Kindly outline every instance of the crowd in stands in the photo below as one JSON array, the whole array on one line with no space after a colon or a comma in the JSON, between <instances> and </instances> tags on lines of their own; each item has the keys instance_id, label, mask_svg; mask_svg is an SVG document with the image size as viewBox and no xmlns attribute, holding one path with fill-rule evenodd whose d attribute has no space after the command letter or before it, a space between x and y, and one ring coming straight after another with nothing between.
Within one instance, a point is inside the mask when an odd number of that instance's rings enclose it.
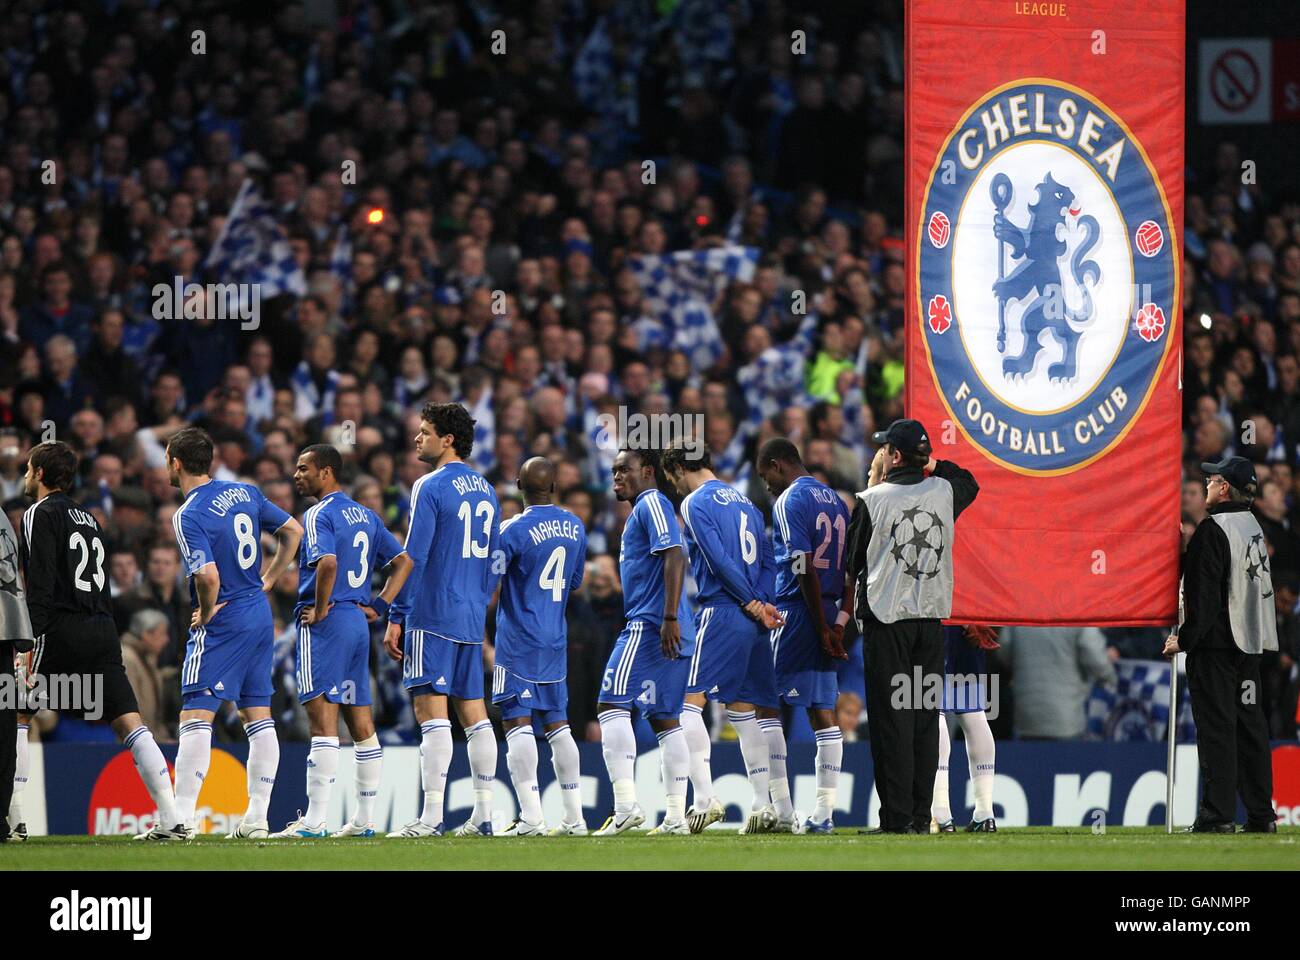
<instances>
[{"instance_id":1,"label":"crowd in stands","mask_svg":"<svg viewBox=\"0 0 1300 960\"><path fill-rule=\"evenodd\" d=\"M340 445L352 496L404 533L412 482L425 471L410 445L424 401L462 401L479 422L472 462L497 487L506 518L522 508L514 482L521 461L542 454L557 462L557 499L589 527L588 581L570 603L571 724L580 735L591 726L605 657L623 621L616 549L626 507L610 495L611 448L599 420L623 412L700 414L720 472L767 511L770 499L748 466L764 438L794 438L811 470L850 498L864 483L871 431L902 414L904 304L902 3L818 4L700 0L660 3L343 1L335 21L313 21L313 3L231 4L198 0L10 0L0 29L0 495L13 523L26 505L20 480L30 445L57 436L82 455L78 498L99 517L113 545L109 571L129 668L154 731L173 727L190 605L169 523L179 495L168 483L162 449L182 425L202 425L217 441L220 477L251 479L288 512L302 514L290 477L298 450L320 440ZM1300 448L1300 201L1241 184L1236 147L1225 142L1215 157L1190 157L1185 237L1185 522L1204 515L1200 462L1236 452L1256 460L1263 489L1255 508L1270 542L1283 649L1264 668L1275 736L1294 737L1300 550L1295 528ZM262 302L254 329L232 318L160 316L158 285L222 282L206 264L245 181L251 181L284 231L303 289ZM705 328L666 313L645 265L684 249L730 258L702 301ZM279 639L277 717L305 736L292 687L294 568L272 594ZM411 738L415 727L399 672L376 648L377 719L387 739ZM1108 657L1158 658L1159 631L1107 631ZM67 721L47 736L95 736ZM856 725L853 682L842 714ZM229 715L223 735L243 736Z\"/></svg>"}]
</instances>

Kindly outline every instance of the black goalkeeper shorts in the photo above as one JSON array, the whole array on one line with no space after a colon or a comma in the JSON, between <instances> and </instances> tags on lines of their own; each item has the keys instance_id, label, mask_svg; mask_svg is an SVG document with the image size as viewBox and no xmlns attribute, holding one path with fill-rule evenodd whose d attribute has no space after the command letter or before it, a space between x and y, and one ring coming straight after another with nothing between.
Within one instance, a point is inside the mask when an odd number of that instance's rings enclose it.
<instances>
[{"instance_id":1,"label":"black goalkeeper shorts","mask_svg":"<svg viewBox=\"0 0 1300 960\"><path fill-rule=\"evenodd\" d=\"M30 692L26 712L33 712L37 709L50 709L92 720L112 721L126 714L139 712L139 705L124 668L120 640L113 620L108 617L96 617L85 620L59 623L35 642L31 671L37 682Z\"/></svg>"}]
</instances>

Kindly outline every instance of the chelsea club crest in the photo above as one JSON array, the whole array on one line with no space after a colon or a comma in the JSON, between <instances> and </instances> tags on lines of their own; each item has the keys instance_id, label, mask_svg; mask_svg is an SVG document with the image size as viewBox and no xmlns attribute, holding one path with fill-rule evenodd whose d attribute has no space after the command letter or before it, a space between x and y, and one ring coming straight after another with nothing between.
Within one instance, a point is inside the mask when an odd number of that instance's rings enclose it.
<instances>
[{"instance_id":1,"label":"chelsea club crest","mask_svg":"<svg viewBox=\"0 0 1300 960\"><path fill-rule=\"evenodd\" d=\"M937 159L924 194L920 224L917 291L923 339L939 391L956 424L977 448L1009 469L1028 475L1058 475L1078 469L1111 451L1144 409L1174 335L1173 322L1179 302L1178 247L1167 201L1153 166L1120 117L1083 90L1049 79L1021 79L994 90L975 103L950 134Z\"/></svg>"}]
</instances>

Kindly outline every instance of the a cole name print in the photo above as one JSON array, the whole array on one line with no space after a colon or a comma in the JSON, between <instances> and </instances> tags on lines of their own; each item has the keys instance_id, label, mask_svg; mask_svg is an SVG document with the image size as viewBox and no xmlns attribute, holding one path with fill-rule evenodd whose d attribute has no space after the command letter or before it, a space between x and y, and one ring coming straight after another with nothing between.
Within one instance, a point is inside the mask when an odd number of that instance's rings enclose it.
<instances>
[{"instance_id":1,"label":"a cole name print","mask_svg":"<svg viewBox=\"0 0 1300 960\"><path fill-rule=\"evenodd\" d=\"M340 515L351 525L363 524L367 523L366 511L362 507L348 507L340 510Z\"/></svg>"}]
</instances>

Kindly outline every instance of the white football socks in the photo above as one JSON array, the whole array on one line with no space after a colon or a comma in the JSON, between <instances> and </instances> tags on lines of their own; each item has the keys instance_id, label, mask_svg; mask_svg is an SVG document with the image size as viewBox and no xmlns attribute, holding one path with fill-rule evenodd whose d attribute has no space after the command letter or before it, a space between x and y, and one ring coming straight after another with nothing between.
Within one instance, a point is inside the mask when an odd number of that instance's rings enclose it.
<instances>
[{"instance_id":1,"label":"white football socks","mask_svg":"<svg viewBox=\"0 0 1300 960\"><path fill-rule=\"evenodd\" d=\"M530 723L510 729L506 734L507 754L507 765L519 804L520 820L531 825L539 824L542 819L542 809L537 779L538 753L535 735Z\"/></svg>"},{"instance_id":2,"label":"white football socks","mask_svg":"<svg viewBox=\"0 0 1300 960\"><path fill-rule=\"evenodd\" d=\"M793 816L793 807L787 775L786 757L786 743L780 718L764 718L757 721L767 741L770 771L769 789L772 802L781 818L787 820Z\"/></svg>"},{"instance_id":3,"label":"white football socks","mask_svg":"<svg viewBox=\"0 0 1300 960\"><path fill-rule=\"evenodd\" d=\"M490 720L484 719L472 725L466 730L468 759L473 780L475 802L470 822L476 825L491 821L493 792L497 766L498 750L494 732ZM534 758L534 772L537 763Z\"/></svg>"},{"instance_id":4,"label":"white football socks","mask_svg":"<svg viewBox=\"0 0 1300 960\"><path fill-rule=\"evenodd\" d=\"M421 770L424 801L420 819L426 826L437 827L443 823L443 802L446 778L452 755L451 725L449 719L433 719L421 723Z\"/></svg>"},{"instance_id":5,"label":"white football socks","mask_svg":"<svg viewBox=\"0 0 1300 960\"><path fill-rule=\"evenodd\" d=\"M569 823L578 823L583 821L581 794L580 787L580 755L568 724L546 734L552 753L552 762L555 774L560 786L565 811L564 820Z\"/></svg>"},{"instance_id":6,"label":"white football socks","mask_svg":"<svg viewBox=\"0 0 1300 960\"><path fill-rule=\"evenodd\" d=\"M131 752L137 772L148 791L158 812L157 825L170 829L180 822L177 817L175 799L170 773L167 763L150 730L142 724L127 735L123 743Z\"/></svg>"},{"instance_id":7,"label":"white football socks","mask_svg":"<svg viewBox=\"0 0 1300 960\"><path fill-rule=\"evenodd\" d=\"M686 807L685 802L691 759L684 732L680 726L657 733L661 751L661 764L664 787L666 795L666 821L678 821L684 819Z\"/></svg>"},{"instance_id":8,"label":"white football socks","mask_svg":"<svg viewBox=\"0 0 1300 960\"><path fill-rule=\"evenodd\" d=\"M211 722L195 719L180 723L178 749L175 765L175 815L178 821L191 828L197 828L196 817L196 803L210 764L212 729Z\"/></svg>"},{"instance_id":9,"label":"white football socks","mask_svg":"<svg viewBox=\"0 0 1300 960\"><path fill-rule=\"evenodd\" d=\"M752 810L760 810L769 803L770 761L767 740L759 725L754 711L742 712L727 710L727 719L736 730L749 781L753 791Z\"/></svg>"},{"instance_id":10,"label":"white football socks","mask_svg":"<svg viewBox=\"0 0 1300 960\"><path fill-rule=\"evenodd\" d=\"M370 738L354 744L354 752L357 808L351 823L355 825L365 827L373 822L373 813L381 780L383 753L377 734L373 734Z\"/></svg>"},{"instance_id":11,"label":"white football socks","mask_svg":"<svg viewBox=\"0 0 1300 960\"><path fill-rule=\"evenodd\" d=\"M969 770L975 798L973 818L976 822L994 818L993 801L996 745L985 713L981 711L959 714L966 743Z\"/></svg>"},{"instance_id":12,"label":"white football socks","mask_svg":"<svg viewBox=\"0 0 1300 960\"><path fill-rule=\"evenodd\" d=\"M313 736L307 763L307 786L308 808L304 817L306 825L314 831L322 829L327 818L332 791L337 775L339 759L339 737Z\"/></svg>"},{"instance_id":13,"label":"white football socks","mask_svg":"<svg viewBox=\"0 0 1300 960\"><path fill-rule=\"evenodd\" d=\"M940 712L938 725L939 736L938 764L935 777L932 802L932 816L940 825L952 819L949 796L949 762L951 746L946 716Z\"/></svg>"},{"instance_id":14,"label":"white football socks","mask_svg":"<svg viewBox=\"0 0 1300 960\"><path fill-rule=\"evenodd\" d=\"M268 717L245 724L245 730L249 743L247 775L249 798L248 807L244 815L244 821L253 824L264 823L267 819L267 812L279 765L280 751L274 720Z\"/></svg>"},{"instance_id":15,"label":"white football socks","mask_svg":"<svg viewBox=\"0 0 1300 960\"><path fill-rule=\"evenodd\" d=\"M27 785L30 771L29 736L29 726L25 724L18 724L17 728L16 745L17 751L11 803L8 812L9 826L14 827L23 822L22 809L22 794Z\"/></svg>"},{"instance_id":16,"label":"white football socks","mask_svg":"<svg viewBox=\"0 0 1300 960\"><path fill-rule=\"evenodd\" d=\"M815 731L817 744L816 757L816 779L817 787L816 804L810 819L815 823L820 823L833 818L839 777L842 763L843 743L842 731L838 725Z\"/></svg>"},{"instance_id":17,"label":"white football socks","mask_svg":"<svg viewBox=\"0 0 1300 960\"><path fill-rule=\"evenodd\" d=\"M698 812L706 809L712 800L714 793L711 771L711 740L702 716L702 707L686 702L680 715L680 722L689 752L689 777L693 792L693 806Z\"/></svg>"},{"instance_id":18,"label":"white football socks","mask_svg":"<svg viewBox=\"0 0 1300 960\"><path fill-rule=\"evenodd\" d=\"M636 743L629 709L615 708L601 712L598 716L602 737L602 749L607 771L613 787L616 813L627 813L636 804L635 773Z\"/></svg>"}]
</instances>

